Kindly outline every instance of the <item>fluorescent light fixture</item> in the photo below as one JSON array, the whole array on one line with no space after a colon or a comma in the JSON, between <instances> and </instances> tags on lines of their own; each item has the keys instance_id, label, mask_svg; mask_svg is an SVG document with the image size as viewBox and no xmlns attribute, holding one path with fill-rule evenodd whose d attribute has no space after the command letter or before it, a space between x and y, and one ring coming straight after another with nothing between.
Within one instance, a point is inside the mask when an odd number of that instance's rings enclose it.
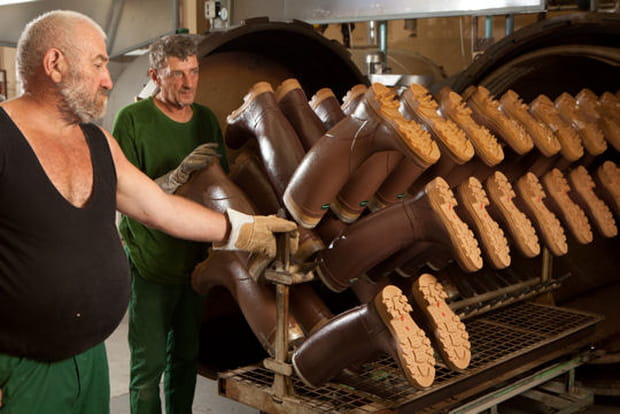
<instances>
[{"instance_id":1,"label":"fluorescent light fixture","mask_svg":"<svg viewBox=\"0 0 620 414\"><path fill-rule=\"evenodd\" d=\"M26 3L38 1L40 0L0 0L0 6L17 4Z\"/></svg>"}]
</instances>

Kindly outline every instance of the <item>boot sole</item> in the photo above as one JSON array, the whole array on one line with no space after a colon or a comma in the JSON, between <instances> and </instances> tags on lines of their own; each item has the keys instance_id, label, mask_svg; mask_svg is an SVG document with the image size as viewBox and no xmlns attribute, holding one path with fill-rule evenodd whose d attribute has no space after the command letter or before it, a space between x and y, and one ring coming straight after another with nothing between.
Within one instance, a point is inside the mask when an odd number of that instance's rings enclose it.
<instances>
[{"instance_id":1,"label":"boot sole","mask_svg":"<svg viewBox=\"0 0 620 414\"><path fill-rule=\"evenodd\" d=\"M461 97L455 92L450 90L440 91L439 97L440 103L440 110L443 115L450 119L464 131L474 147L476 154L489 166L493 166L499 164L504 158L504 152L496 137L486 128L476 123L471 117L471 110L467 107Z\"/></svg>"},{"instance_id":2,"label":"boot sole","mask_svg":"<svg viewBox=\"0 0 620 414\"><path fill-rule=\"evenodd\" d=\"M406 111L413 115L414 120L426 125L433 135L442 145L445 149L449 157L458 164L462 164L470 160L474 155L474 149L472 144L462 130L452 121L444 118L437 113L438 104L430 94L422 85L412 84L404 91L401 101L403 105L410 110Z\"/></svg>"},{"instance_id":3,"label":"boot sole","mask_svg":"<svg viewBox=\"0 0 620 414\"><path fill-rule=\"evenodd\" d=\"M595 183L587 171L582 165L570 171L569 176L569 181L578 201L583 205L584 209L593 222L596 227L603 236L608 238L615 237L618 233L616 224L612 214L609 208L594 192Z\"/></svg>"},{"instance_id":4,"label":"boot sole","mask_svg":"<svg viewBox=\"0 0 620 414\"><path fill-rule=\"evenodd\" d=\"M510 252L507 240L503 231L495 220L493 220L486 209L490 202L479 180L473 177L471 177L460 185L457 190L461 200L461 204L466 210L473 222L474 226L477 230L477 234L486 253L493 266L498 269L502 269L508 267L511 262Z\"/></svg>"},{"instance_id":5,"label":"boot sole","mask_svg":"<svg viewBox=\"0 0 620 414\"><path fill-rule=\"evenodd\" d=\"M544 240L546 245L554 255L559 256L566 254L568 250L565 233L558 218L545 206L543 200L546 196L541 184L533 173L529 172L517 180L516 187L520 198L523 202L525 207L533 218Z\"/></svg>"},{"instance_id":6,"label":"boot sole","mask_svg":"<svg viewBox=\"0 0 620 414\"><path fill-rule=\"evenodd\" d=\"M563 157L570 161L575 161L583 156L584 150L579 134L568 124L560 117L552 101L544 95L539 95L535 100L531 102L529 110L532 115L540 121L544 123L555 132L561 147L560 151Z\"/></svg>"},{"instance_id":7,"label":"boot sole","mask_svg":"<svg viewBox=\"0 0 620 414\"><path fill-rule=\"evenodd\" d=\"M457 261L463 270L467 272L474 272L481 269L483 263L479 246L477 241L473 233L466 224L458 216L455 211L457 202L452 191L446 181L442 177L437 177L425 186L425 191L431 206L450 238Z\"/></svg>"},{"instance_id":8,"label":"boot sole","mask_svg":"<svg viewBox=\"0 0 620 414\"><path fill-rule=\"evenodd\" d=\"M367 91L367 87L362 84L357 84L347 91L345 95L342 100L343 102L341 108L345 114L349 114L354 112L357 105L355 102L359 103L363 96Z\"/></svg>"},{"instance_id":9,"label":"boot sole","mask_svg":"<svg viewBox=\"0 0 620 414\"><path fill-rule=\"evenodd\" d=\"M501 108L511 117L519 122L526 130L532 139L535 145L545 157L550 157L558 153L561 148L560 144L553 132L545 125L532 117L528 110L528 106L522 102L518 95L513 90L509 90L501 96L500 100Z\"/></svg>"},{"instance_id":10,"label":"boot sole","mask_svg":"<svg viewBox=\"0 0 620 414\"><path fill-rule=\"evenodd\" d=\"M308 229L313 229L321 220L322 216L317 217L313 217L303 214L300 209L298 204L292 199L287 191L285 191L282 197L284 205L285 205L287 210L298 224Z\"/></svg>"},{"instance_id":11,"label":"boot sole","mask_svg":"<svg viewBox=\"0 0 620 414\"><path fill-rule=\"evenodd\" d=\"M465 325L446 303L447 295L442 285L431 274L422 274L412 285L412 294L415 301L426 317L432 328L437 350L448 367L454 370L462 370L468 367L471 360L471 346Z\"/></svg>"},{"instance_id":12,"label":"boot sole","mask_svg":"<svg viewBox=\"0 0 620 414\"><path fill-rule=\"evenodd\" d=\"M576 130L579 132L584 147L587 152L594 156L600 155L608 148L602 132L597 126L587 121L578 107L574 98L566 93L562 93L555 101L555 106L560 116Z\"/></svg>"},{"instance_id":13,"label":"boot sole","mask_svg":"<svg viewBox=\"0 0 620 414\"><path fill-rule=\"evenodd\" d=\"M558 169L554 168L543 176L543 182L546 192L553 201L565 222L577 241L582 244L587 244L593 241L593 233L588 219L585 213L569 196L570 187L566 179Z\"/></svg>"},{"instance_id":14,"label":"boot sole","mask_svg":"<svg viewBox=\"0 0 620 414\"><path fill-rule=\"evenodd\" d=\"M399 364L407 379L413 386L420 388L429 387L433 383L435 376L435 362L434 353L430 341L423 331L413 320L410 315L412 308L400 289L389 284L377 294L373 301L376 310L393 337L399 360Z\"/></svg>"},{"instance_id":15,"label":"boot sole","mask_svg":"<svg viewBox=\"0 0 620 414\"><path fill-rule=\"evenodd\" d=\"M507 227L517 247L525 257L531 258L540 254L540 247L537 234L531 222L527 216L516 207L512 200L516 195L511 185L508 181L505 175L497 171L486 180L485 184L488 196L495 207L497 207L503 222Z\"/></svg>"},{"instance_id":16,"label":"boot sole","mask_svg":"<svg viewBox=\"0 0 620 414\"><path fill-rule=\"evenodd\" d=\"M422 168L427 168L438 160L441 154L437 143L433 141L429 133L423 129L421 125L414 121L407 120L399 111L400 102L396 98L395 93L389 88L375 82L369 89L364 98L368 103L368 107L372 109L376 114L396 132L402 143L407 148L406 155Z\"/></svg>"},{"instance_id":17,"label":"boot sole","mask_svg":"<svg viewBox=\"0 0 620 414\"><path fill-rule=\"evenodd\" d=\"M620 216L620 169L614 162L607 160L597 170L597 177L601 186L609 195L610 202L614 207L617 215Z\"/></svg>"},{"instance_id":18,"label":"boot sole","mask_svg":"<svg viewBox=\"0 0 620 414\"><path fill-rule=\"evenodd\" d=\"M471 108L474 118L480 118L483 124L498 135L518 154L524 154L530 151L534 145L530 136L516 121L509 118L500 110L498 102L489 95L483 94L478 86L470 95L467 104Z\"/></svg>"}]
</instances>

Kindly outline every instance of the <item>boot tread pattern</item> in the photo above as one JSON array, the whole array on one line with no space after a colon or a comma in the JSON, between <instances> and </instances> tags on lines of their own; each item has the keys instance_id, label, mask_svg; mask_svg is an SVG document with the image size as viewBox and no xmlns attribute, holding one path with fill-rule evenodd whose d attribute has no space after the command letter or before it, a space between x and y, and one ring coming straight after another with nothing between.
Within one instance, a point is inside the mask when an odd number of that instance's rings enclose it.
<instances>
[{"instance_id":1,"label":"boot tread pattern","mask_svg":"<svg viewBox=\"0 0 620 414\"><path fill-rule=\"evenodd\" d=\"M496 171L486 181L486 188L489 196L493 203L498 209L503 222L507 227L519 250L527 257L531 258L537 256L540 252L540 247L538 237L534 228L529 218L515 206L512 200L516 195L511 185L503 173Z\"/></svg>"},{"instance_id":2,"label":"boot tread pattern","mask_svg":"<svg viewBox=\"0 0 620 414\"><path fill-rule=\"evenodd\" d=\"M471 346L465 325L446 303L447 295L442 285L431 274L423 274L412 284L412 296L424 313L433 329L439 352L447 366L455 370L461 370L467 368L471 360Z\"/></svg>"},{"instance_id":3,"label":"boot tread pattern","mask_svg":"<svg viewBox=\"0 0 620 414\"><path fill-rule=\"evenodd\" d=\"M529 135L518 122L508 117L501 111L499 102L492 97L486 88L479 86L472 86L468 97L467 104L471 109L475 119L479 119L482 124L498 135L518 154L524 154L530 151L534 145L532 139Z\"/></svg>"},{"instance_id":4,"label":"boot tread pattern","mask_svg":"<svg viewBox=\"0 0 620 414\"><path fill-rule=\"evenodd\" d=\"M594 192L595 183L587 171L582 165L570 171L569 177L572 187L577 195L587 207L586 209L594 223L603 236L608 237L615 237L618 232L616 224L612 214L609 208Z\"/></svg>"},{"instance_id":5,"label":"boot tread pattern","mask_svg":"<svg viewBox=\"0 0 620 414\"><path fill-rule=\"evenodd\" d=\"M500 101L502 110L508 114L512 118L517 120L526 130L534 142L534 143L544 156L550 157L558 153L561 149L560 144L552 130L543 123L533 118L528 109L528 107L513 90L508 90L501 96Z\"/></svg>"},{"instance_id":6,"label":"boot tread pattern","mask_svg":"<svg viewBox=\"0 0 620 414\"><path fill-rule=\"evenodd\" d=\"M468 161L474 156L474 147L465 134L453 121L443 118L437 111L438 105L427 89L418 84L411 84L407 90L403 93L403 106L408 109L405 111L413 114L414 119L418 120L427 126L448 151L448 155L460 164Z\"/></svg>"},{"instance_id":7,"label":"boot tread pattern","mask_svg":"<svg viewBox=\"0 0 620 414\"><path fill-rule=\"evenodd\" d=\"M458 191L464 206L467 211L472 218L480 238L481 243L488 256L495 267L499 269L508 267L511 261L508 243L503 231L499 225L489 214L486 208L490 203L486 193L483 188L479 180L474 177L471 177L458 187Z\"/></svg>"},{"instance_id":8,"label":"boot tread pattern","mask_svg":"<svg viewBox=\"0 0 620 414\"><path fill-rule=\"evenodd\" d=\"M374 304L381 318L392 334L397 350L400 366L411 384L417 387L424 388L429 387L433 383L435 375L435 362L434 353L430 341L422 329L418 327L411 317L412 308L400 289L396 286L388 285L375 297Z\"/></svg>"},{"instance_id":9,"label":"boot tread pattern","mask_svg":"<svg viewBox=\"0 0 620 414\"><path fill-rule=\"evenodd\" d=\"M620 169L613 161L607 160L597 169L597 175L600 183L604 190L608 192L618 215L620 216Z\"/></svg>"},{"instance_id":10,"label":"boot tread pattern","mask_svg":"<svg viewBox=\"0 0 620 414\"><path fill-rule=\"evenodd\" d=\"M555 132L557 138L560 144L562 156L569 161L575 161L583 156L584 150L579 133L570 125L561 118L552 101L545 95L541 94L530 103L529 111L540 121L545 123L551 130Z\"/></svg>"},{"instance_id":11,"label":"boot tread pattern","mask_svg":"<svg viewBox=\"0 0 620 414\"><path fill-rule=\"evenodd\" d=\"M395 93L392 89L376 83L371 86L372 94L366 94L369 98L370 107L375 108L376 112L396 130L406 146L408 147L416 162L423 167L436 163L440 156L440 151L438 146L427 131L423 129L421 125L414 121L408 120L399 112L400 103Z\"/></svg>"},{"instance_id":12,"label":"boot tread pattern","mask_svg":"<svg viewBox=\"0 0 620 414\"><path fill-rule=\"evenodd\" d=\"M482 268L482 261L481 252L477 241L472 231L458 216L455 211L457 203L453 193L448 184L442 177L437 177L425 186L425 191L428 197L430 204L450 238L459 265L467 272L473 272Z\"/></svg>"},{"instance_id":13,"label":"boot tread pattern","mask_svg":"<svg viewBox=\"0 0 620 414\"><path fill-rule=\"evenodd\" d=\"M555 105L561 117L580 133L583 145L588 153L594 156L599 155L607 149L607 145L602 132L596 124L588 121L578 106L574 97L565 92L555 99Z\"/></svg>"},{"instance_id":14,"label":"boot tread pattern","mask_svg":"<svg viewBox=\"0 0 620 414\"><path fill-rule=\"evenodd\" d=\"M543 201L546 195L537 177L533 173L529 172L517 180L517 187L520 197L538 225L547 246L553 254L559 256L567 253L568 247L564 231L558 219L546 206Z\"/></svg>"},{"instance_id":15,"label":"boot tread pattern","mask_svg":"<svg viewBox=\"0 0 620 414\"><path fill-rule=\"evenodd\" d=\"M554 201L566 223L578 242L585 244L590 243L593 239L593 233L588 219L585 213L569 196L570 186L560 170L554 168L543 176L543 183L547 193Z\"/></svg>"}]
</instances>

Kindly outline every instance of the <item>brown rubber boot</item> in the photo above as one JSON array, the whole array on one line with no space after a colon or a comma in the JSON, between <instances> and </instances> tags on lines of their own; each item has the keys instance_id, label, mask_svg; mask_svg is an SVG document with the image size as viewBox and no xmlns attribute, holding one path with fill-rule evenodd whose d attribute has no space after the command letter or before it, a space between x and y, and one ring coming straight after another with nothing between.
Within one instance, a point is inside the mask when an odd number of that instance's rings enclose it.
<instances>
[{"instance_id":1,"label":"brown rubber boot","mask_svg":"<svg viewBox=\"0 0 620 414\"><path fill-rule=\"evenodd\" d=\"M455 258L464 271L471 272L479 270L482 266L482 260L478 243L470 229L455 213L456 199L445 181L440 176L426 185L424 194L416 199L411 198L373 213L355 222L348 227L340 238L334 240L327 249L317 253L317 273L327 287L336 292L343 291L366 272L392 255L416 242L425 241L435 242L450 247ZM377 236L382 234L390 237L384 238Z\"/></svg>"},{"instance_id":2,"label":"brown rubber boot","mask_svg":"<svg viewBox=\"0 0 620 414\"><path fill-rule=\"evenodd\" d=\"M341 220L347 223L351 223L358 219L367 206L372 198L399 163L404 158L399 152L391 151L386 151L372 154L355 172L339 193L334 203L330 205L331 211Z\"/></svg>"},{"instance_id":3,"label":"brown rubber boot","mask_svg":"<svg viewBox=\"0 0 620 414\"><path fill-rule=\"evenodd\" d=\"M191 277L192 288L202 295L206 295L214 287L221 286L227 289L234 298L251 329L263 347L270 355L274 355L274 345L277 322L275 298L274 290L271 286L257 282L247 271L249 264L249 254L245 252L219 250L210 252L207 259L196 266ZM295 319L291 315L288 325L289 342L299 342L304 336L303 331Z\"/></svg>"},{"instance_id":4,"label":"brown rubber boot","mask_svg":"<svg viewBox=\"0 0 620 414\"><path fill-rule=\"evenodd\" d=\"M560 151L562 156L569 161L575 161L583 156L584 151L581 139L579 133L560 116L552 101L545 95L541 94L530 103L529 110L532 115L540 121L545 123L550 128L554 131L561 147Z\"/></svg>"},{"instance_id":5,"label":"brown rubber boot","mask_svg":"<svg viewBox=\"0 0 620 414\"><path fill-rule=\"evenodd\" d=\"M430 341L409 315L413 309L400 289L389 284L377 294L371 303L351 309L337 316L308 338L293 354L292 361L296 373L308 386L319 386L335 377L346 368L364 361L382 351L390 354L399 365L405 377L413 387L424 388L431 386L435 376L435 361Z\"/></svg>"},{"instance_id":6,"label":"brown rubber boot","mask_svg":"<svg viewBox=\"0 0 620 414\"><path fill-rule=\"evenodd\" d=\"M329 130L346 116L340 106L338 99L330 88L322 88L313 95L309 102L310 106L322 122L325 130Z\"/></svg>"},{"instance_id":7,"label":"brown rubber boot","mask_svg":"<svg viewBox=\"0 0 620 414\"><path fill-rule=\"evenodd\" d=\"M515 205L513 200L516 196L512 186L504 174L499 171L496 171L485 180L485 188L490 201L490 211L509 233L515 246L526 257L531 258L537 256L540 252L540 247L537 234L529 218L520 210Z\"/></svg>"},{"instance_id":8,"label":"brown rubber boot","mask_svg":"<svg viewBox=\"0 0 620 414\"><path fill-rule=\"evenodd\" d=\"M426 267L435 270L443 269L453 262L451 248L435 242L420 241L415 243L404 249L398 252L366 272L367 278L377 283L394 272L401 278L408 278L417 277L420 273L420 269Z\"/></svg>"},{"instance_id":9,"label":"brown rubber boot","mask_svg":"<svg viewBox=\"0 0 620 414\"><path fill-rule=\"evenodd\" d=\"M265 171L257 157L250 151L244 148L237 156L233 162L230 169L229 177L238 185L255 207L256 212L263 215L276 214L282 207L274 191ZM306 261L317 252L325 248L325 246L320 237L311 230L299 227L299 243L298 248L293 257L294 261L298 263L302 263Z\"/></svg>"},{"instance_id":10,"label":"brown rubber boot","mask_svg":"<svg viewBox=\"0 0 620 414\"><path fill-rule=\"evenodd\" d=\"M597 188L603 199L609 207L610 206L615 212L617 217L620 217L620 169L613 161L607 160L596 170L595 179L597 183Z\"/></svg>"},{"instance_id":11,"label":"brown rubber boot","mask_svg":"<svg viewBox=\"0 0 620 414\"><path fill-rule=\"evenodd\" d=\"M620 123L609 114L606 113L605 109L600 103L596 94L589 89L583 88L575 97L577 104L583 111L587 118L593 123L597 124L601 129L608 143L612 145L616 150L620 150Z\"/></svg>"},{"instance_id":12,"label":"brown rubber boot","mask_svg":"<svg viewBox=\"0 0 620 414\"><path fill-rule=\"evenodd\" d=\"M379 188L375 192L368 205L369 211L375 211L397 203L406 198L410 188L423 173L426 169L419 166L419 165L407 158L402 158L389 175L385 179Z\"/></svg>"},{"instance_id":13,"label":"brown rubber boot","mask_svg":"<svg viewBox=\"0 0 620 414\"><path fill-rule=\"evenodd\" d=\"M551 157L559 152L561 148L560 144L554 133L546 124L539 121L530 114L528 106L524 103L515 91L508 89L500 98L501 109L511 117L519 122L530 136L539 152L546 157Z\"/></svg>"},{"instance_id":14,"label":"brown rubber boot","mask_svg":"<svg viewBox=\"0 0 620 414\"><path fill-rule=\"evenodd\" d=\"M447 155L457 164L462 164L470 160L474 155L474 148L464 132L455 123L448 119L444 118L438 114L438 104L429 92L424 86L413 83L404 91L401 97L401 111L406 118L414 120L425 126L432 136L440 145L441 151L443 155Z\"/></svg>"},{"instance_id":15,"label":"brown rubber boot","mask_svg":"<svg viewBox=\"0 0 620 414\"><path fill-rule=\"evenodd\" d=\"M500 163L504 158L504 153L502 147L495 136L486 128L475 122L472 118L472 113L470 108L468 108L460 95L448 87L445 87L440 90L438 98L440 110L443 116L451 120L463 130L474 148L477 156L487 165L491 167Z\"/></svg>"},{"instance_id":16,"label":"brown rubber boot","mask_svg":"<svg viewBox=\"0 0 620 414\"><path fill-rule=\"evenodd\" d=\"M588 219L585 213L570 197L570 187L567 180L559 169L554 168L543 176L542 180L545 190L548 195L548 204L551 209L562 221L571 232L577 241L582 244L589 244L593 239L592 230Z\"/></svg>"},{"instance_id":17,"label":"brown rubber boot","mask_svg":"<svg viewBox=\"0 0 620 414\"><path fill-rule=\"evenodd\" d=\"M233 149L238 149L252 137L257 141L259 150L263 165L271 183L278 197L281 198L291 177L304 156L305 152L294 129L280 109L275 99L271 86L265 82L257 82L244 98L244 103L227 117L228 126L225 139L227 145Z\"/></svg>"},{"instance_id":18,"label":"brown rubber boot","mask_svg":"<svg viewBox=\"0 0 620 414\"><path fill-rule=\"evenodd\" d=\"M554 104L563 120L572 126L580 134L584 148L590 155L595 156L602 154L608 148L602 130L594 123L588 119L581 108L577 105L576 98L565 92L556 98Z\"/></svg>"},{"instance_id":19,"label":"brown rubber boot","mask_svg":"<svg viewBox=\"0 0 620 414\"><path fill-rule=\"evenodd\" d=\"M447 295L441 283L432 275L426 273L419 276L410 289L417 307L421 311L420 315L423 316L432 333L430 336L435 347L448 367L454 370L462 370L468 367L471 360L471 346L465 325L451 309L446 302Z\"/></svg>"},{"instance_id":20,"label":"brown rubber boot","mask_svg":"<svg viewBox=\"0 0 620 414\"><path fill-rule=\"evenodd\" d=\"M308 228L315 227L356 169L373 153L384 151L398 151L420 164L423 168L435 162L439 157L439 149L428 133L416 123L405 119L398 111L398 104L394 91L379 84L375 84L366 92L355 113L341 121L318 141L305 156L290 181L283 196L283 201L292 217L301 225Z\"/></svg>"},{"instance_id":21,"label":"brown rubber boot","mask_svg":"<svg viewBox=\"0 0 620 414\"><path fill-rule=\"evenodd\" d=\"M478 123L486 127L496 136L501 139L517 154L521 155L530 151L534 145L532 139L522 126L515 120L509 117L501 110L499 102L492 97L487 89L481 86L471 86L463 93L467 98L467 103L472 112L472 118Z\"/></svg>"},{"instance_id":22,"label":"brown rubber boot","mask_svg":"<svg viewBox=\"0 0 620 414\"><path fill-rule=\"evenodd\" d=\"M491 217L487 211L487 207L490 203L486 193L480 181L473 177L471 177L457 187L457 194L459 202L459 211L460 215L474 232L480 243L486 259L495 269L502 269L508 267L511 261L508 243L503 231L495 220Z\"/></svg>"},{"instance_id":23,"label":"brown rubber boot","mask_svg":"<svg viewBox=\"0 0 620 414\"><path fill-rule=\"evenodd\" d=\"M335 316L334 315L317 293L311 284L307 283L303 283L291 286L290 293L290 311L294 318L296 319L306 335L306 337L317 331Z\"/></svg>"},{"instance_id":24,"label":"brown rubber boot","mask_svg":"<svg viewBox=\"0 0 620 414\"><path fill-rule=\"evenodd\" d=\"M275 97L282 112L293 127L305 151L307 151L322 137L326 130L322 122L309 105L306 95L298 81L292 78L284 81L279 85L275 92Z\"/></svg>"},{"instance_id":25,"label":"brown rubber boot","mask_svg":"<svg viewBox=\"0 0 620 414\"><path fill-rule=\"evenodd\" d=\"M362 100L364 95L367 91L367 86L362 84L357 84L350 89L343 98L341 109L346 117L354 113L358 105Z\"/></svg>"},{"instance_id":26,"label":"brown rubber boot","mask_svg":"<svg viewBox=\"0 0 620 414\"><path fill-rule=\"evenodd\" d=\"M583 166L578 166L569 172L568 176L571 187L574 190L575 200L587 214L598 231L605 237L611 238L616 236L618 232L615 220L609 208L597 195L594 191L595 185L594 181L587 171Z\"/></svg>"},{"instance_id":27,"label":"brown rubber boot","mask_svg":"<svg viewBox=\"0 0 620 414\"><path fill-rule=\"evenodd\" d=\"M531 173L527 173L517 181L515 186L524 210L533 221L539 233L545 242L545 244L554 255L561 256L567 253L568 247L564 230L559 220L547 207L544 202L546 195L537 177Z\"/></svg>"}]
</instances>

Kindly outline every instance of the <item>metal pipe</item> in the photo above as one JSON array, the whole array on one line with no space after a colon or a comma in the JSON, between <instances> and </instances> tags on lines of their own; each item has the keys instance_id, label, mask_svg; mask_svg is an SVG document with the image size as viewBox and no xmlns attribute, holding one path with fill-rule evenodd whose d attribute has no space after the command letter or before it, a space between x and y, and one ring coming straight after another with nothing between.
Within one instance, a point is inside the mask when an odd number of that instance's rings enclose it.
<instances>
[{"instance_id":1,"label":"metal pipe","mask_svg":"<svg viewBox=\"0 0 620 414\"><path fill-rule=\"evenodd\" d=\"M489 39L493 37L493 17L491 16L486 16L485 21L485 38Z\"/></svg>"},{"instance_id":2,"label":"metal pipe","mask_svg":"<svg viewBox=\"0 0 620 414\"><path fill-rule=\"evenodd\" d=\"M514 15L511 14L506 16L505 25L505 35L507 36L513 33L514 29Z\"/></svg>"},{"instance_id":3,"label":"metal pipe","mask_svg":"<svg viewBox=\"0 0 620 414\"><path fill-rule=\"evenodd\" d=\"M378 27L379 31L378 35L379 49L382 52L383 66L382 74L387 68L387 60L388 38L388 21L380 21Z\"/></svg>"}]
</instances>

